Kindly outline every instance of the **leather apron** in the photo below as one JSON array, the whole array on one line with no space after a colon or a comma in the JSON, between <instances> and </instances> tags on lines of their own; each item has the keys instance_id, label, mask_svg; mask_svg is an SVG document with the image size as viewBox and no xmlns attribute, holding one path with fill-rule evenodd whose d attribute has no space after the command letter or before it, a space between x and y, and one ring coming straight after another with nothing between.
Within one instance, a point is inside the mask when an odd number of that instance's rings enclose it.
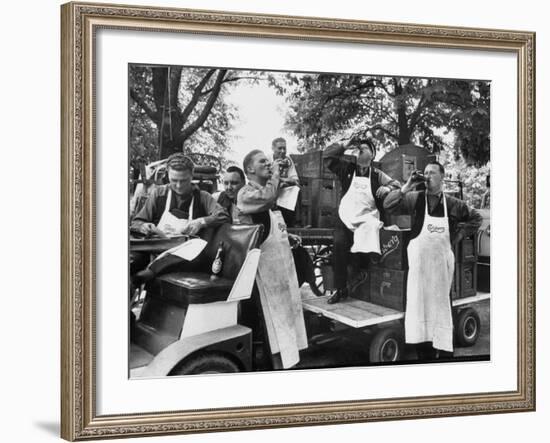
<instances>
[{"instance_id":1,"label":"leather apron","mask_svg":"<svg viewBox=\"0 0 550 443\"><path fill-rule=\"evenodd\" d=\"M413 343L432 342L433 348L453 352L453 328L450 295L455 261L451 246L446 199L443 193L444 217L433 217L428 214L428 208L427 195L425 199L425 209L424 222L420 234L410 242L407 250L408 254L409 268L407 283L407 297L405 319L405 335L406 343Z\"/></svg>"},{"instance_id":2,"label":"leather apron","mask_svg":"<svg viewBox=\"0 0 550 443\"><path fill-rule=\"evenodd\" d=\"M380 250L379 231L383 224L380 220L379 212L376 206L371 187L371 182L370 177L358 177L354 174L350 186L348 190L341 200L338 213L340 218L347 228L354 232L354 241L350 251L353 253L364 253L375 252L380 254Z\"/></svg>"},{"instance_id":3,"label":"leather apron","mask_svg":"<svg viewBox=\"0 0 550 443\"><path fill-rule=\"evenodd\" d=\"M307 340L300 293L293 258L283 217L279 211L269 211L271 228L269 235L260 247L261 252L256 277L269 342L272 354L280 352L283 368L290 368L299 362L299 350L307 348Z\"/></svg>"},{"instance_id":4,"label":"leather apron","mask_svg":"<svg viewBox=\"0 0 550 443\"><path fill-rule=\"evenodd\" d=\"M189 208L189 215L187 219L180 219L173 215L170 211L170 207L172 195L172 191L170 188L167 196L165 208L157 227L167 235L182 234L185 229L189 223L193 218L193 214L194 196L192 197Z\"/></svg>"}]
</instances>

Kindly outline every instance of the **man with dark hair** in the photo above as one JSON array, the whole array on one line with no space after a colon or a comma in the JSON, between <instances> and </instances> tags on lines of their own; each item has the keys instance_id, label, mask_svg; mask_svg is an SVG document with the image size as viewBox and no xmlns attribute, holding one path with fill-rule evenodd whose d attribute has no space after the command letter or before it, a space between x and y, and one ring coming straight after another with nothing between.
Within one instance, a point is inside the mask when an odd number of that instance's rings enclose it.
<instances>
[{"instance_id":1,"label":"man with dark hair","mask_svg":"<svg viewBox=\"0 0 550 443\"><path fill-rule=\"evenodd\" d=\"M351 145L354 149L356 156L355 162L349 160L344 154L349 147L338 144L334 144L327 147L323 154L323 160L327 168L336 174L341 183L342 191L342 197L339 209L339 218L335 227L334 236L333 264L334 270L334 285L337 291L327 302L335 303L347 297L350 289L355 286L354 282L348 280L348 265L353 265L357 268L355 252L362 253L376 252L380 253L379 244L379 229L382 223L380 215L383 214L383 198L393 189L398 189L401 184L371 165L375 155L375 148L373 142L368 139L354 141ZM360 278L362 273L356 273Z\"/></svg>"},{"instance_id":2,"label":"man with dark hair","mask_svg":"<svg viewBox=\"0 0 550 443\"><path fill-rule=\"evenodd\" d=\"M169 184L157 187L151 194L143 207L134 218L131 224L131 230L147 236L154 234L163 235L176 235L180 234L195 235L206 228L216 227L230 220L226 211L213 198L208 192L201 190L192 183L194 165L190 159L181 153L175 153L167 159L167 167ZM147 265L147 255L133 253L131 257L130 273L134 274ZM143 277L143 281L149 279L165 268L166 262L156 262Z\"/></svg>"},{"instance_id":3,"label":"man with dark hair","mask_svg":"<svg viewBox=\"0 0 550 443\"><path fill-rule=\"evenodd\" d=\"M279 160L279 173L280 187L284 188L292 186L299 186L299 177L294 163L290 156L287 156L287 144L285 139L281 137L277 137L272 142L272 160ZM281 213L288 227L293 227L295 223L295 210L292 210L278 206L277 208Z\"/></svg>"},{"instance_id":4,"label":"man with dark hair","mask_svg":"<svg viewBox=\"0 0 550 443\"><path fill-rule=\"evenodd\" d=\"M389 210L400 208L411 215L411 229L409 245L407 249L409 268L407 282L407 295L405 317L405 335L406 343L417 344L417 353L420 359L428 359L453 356L453 327L450 292L453 277L455 260L452 245L460 241L464 236L475 232L482 222L481 216L462 201L444 194L444 166L433 160L425 167L423 180L418 174L413 173L401 188L391 192L384 201L384 207ZM426 191L413 191L415 185L425 181Z\"/></svg>"},{"instance_id":5,"label":"man with dark hair","mask_svg":"<svg viewBox=\"0 0 550 443\"><path fill-rule=\"evenodd\" d=\"M238 213L236 203L239 190L246 184L244 172L238 166L229 166L226 170L222 179L222 183L224 187L223 191L213 195L217 202L226 210L230 217L232 222L238 221Z\"/></svg>"}]
</instances>

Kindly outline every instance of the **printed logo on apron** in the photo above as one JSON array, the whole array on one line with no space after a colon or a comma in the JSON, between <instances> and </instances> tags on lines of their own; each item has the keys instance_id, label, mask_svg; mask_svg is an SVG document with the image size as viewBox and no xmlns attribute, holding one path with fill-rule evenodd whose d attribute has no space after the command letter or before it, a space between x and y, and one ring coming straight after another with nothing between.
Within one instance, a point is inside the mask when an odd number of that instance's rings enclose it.
<instances>
[{"instance_id":1,"label":"printed logo on apron","mask_svg":"<svg viewBox=\"0 0 550 443\"><path fill-rule=\"evenodd\" d=\"M173 234L182 234L193 217L194 195L191 199L189 210L189 214L187 219L180 219L173 215L170 211L170 207L172 195L172 191L173 190L169 189L166 202L165 209L157 226L161 230L168 235Z\"/></svg>"},{"instance_id":2,"label":"printed logo on apron","mask_svg":"<svg viewBox=\"0 0 550 443\"><path fill-rule=\"evenodd\" d=\"M453 329L451 304L449 295L452 283L454 268L454 255L451 248L446 199L443 193L444 217L433 217L428 214L428 208L427 195L425 199L425 210L423 226L419 235L410 241L407 251L408 253L409 269L407 281L407 297L405 319L405 335L406 343L413 343L432 342L433 348L453 352Z\"/></svg>"}]
</instances>

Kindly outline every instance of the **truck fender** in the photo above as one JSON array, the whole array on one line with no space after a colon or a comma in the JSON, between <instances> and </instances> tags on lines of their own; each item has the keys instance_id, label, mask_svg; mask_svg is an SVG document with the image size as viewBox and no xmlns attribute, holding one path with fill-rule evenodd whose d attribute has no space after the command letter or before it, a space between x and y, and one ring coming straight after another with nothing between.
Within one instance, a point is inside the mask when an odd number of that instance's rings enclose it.
<instances>
[{"instance_id":1,"label":"truck fender","mask_svg":"<svg viewBox=\"0 0 550 443\"><path fill-rule=\"evenodd\" d=\"M176 365L185 358L195 352L206 347L220 342L245 336L251 333L251 329L241 325L236 325L212 331L179 340L166 347L142 370L135 376L144 377L152 377L167 376Z\"/></svg>"}]
</instances>

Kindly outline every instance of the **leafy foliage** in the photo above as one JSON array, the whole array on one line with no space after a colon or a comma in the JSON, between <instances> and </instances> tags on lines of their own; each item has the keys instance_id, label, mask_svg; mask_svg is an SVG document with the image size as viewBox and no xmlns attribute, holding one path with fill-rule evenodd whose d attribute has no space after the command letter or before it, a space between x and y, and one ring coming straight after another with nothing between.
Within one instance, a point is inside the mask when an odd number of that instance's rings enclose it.
<instances>
[{"instance_id":1,"label":"leafy foliage","mask_svg":"<svg viewBox=\"0 0 550 443\"><path fill-rule=\"evenodd\" d=\"M226 98L235 82L245 79L254 82L254 76L247 77L246 73L212 68L155 67L132 65L129 72L130 94L130 153L133 160L142 160L146 163L166 157L175 152L196 152L207 153L219 156L222 160L230 142L228 134L236 117L236 109L227 102Z\"/></svg>"},{"instance_id":2,"label":"leafy foliage","mask_svg":"<svg viewBox=\"0 0 550 443\"><path fill-rule=\"evenodd\" d=\"M356 137L369 136L377 140L380 148L387 151L404 144L413 143L423 146L431 152L437 153L447 148L447 140L451 132L455 136L457 152L464 154L467 160L478 165L488 162L489 156L489 83L480 81L369 76L348 74L289 74L282 79L272 79L279 93L286 95L289 105L287 125L297 136L302 150L320 149L328 143L337 139L348 141Z\"/></svg>"}]
</instances>

